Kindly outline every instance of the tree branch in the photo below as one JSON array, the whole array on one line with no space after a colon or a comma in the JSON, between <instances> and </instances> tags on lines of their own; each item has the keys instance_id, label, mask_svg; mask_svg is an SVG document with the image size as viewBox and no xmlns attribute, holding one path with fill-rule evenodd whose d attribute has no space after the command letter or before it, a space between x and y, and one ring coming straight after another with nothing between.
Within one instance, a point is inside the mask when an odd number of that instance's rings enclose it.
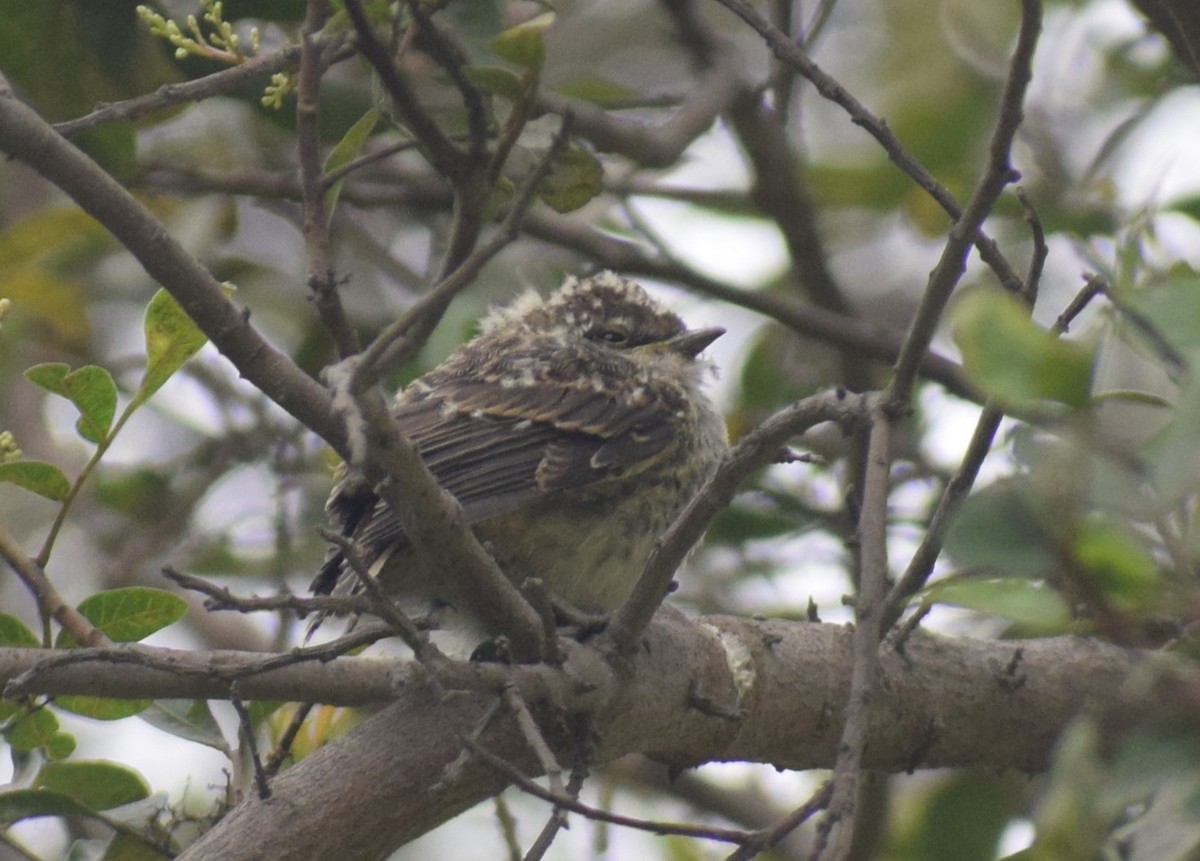
<instances>
[{"instance_id":1,"label":"tree branch","mask_svg":"<svg viewBox=\"0 0 1200 861\"><path fill-rule=\"evenodd\" d=\"M228 300L216 279L170 236L159 221L99 166L52 129L41 117L17 99L7 81L0 75L0 149L23 162L71 196L82 209L102 224L127 248L151 276L172 294L189 316L247 380L340 452L344 452L344 429L332 411L328 392L273 346L249 323L248 314Z\"/></svg>"},{"instance_id":2,"label":"tree branch","mask_svg":"<svg viewBox=\"0 0 1200 861\"><path fill-rule=\"evenodd\" d=\"M601 741L597 762L639 750L680 768L712 760L766 761L782 768L829 768L835 760L844 717L852 657L851 632L841 626L714 617L694 621L664 611L645 632L646 647L637 651L630 685L596 715ZM1126 716L1168 706L1179 714L1197 705L1196 677L1174 677L1125 697L1120 692L1129 675L1145 665L1145 654L1073 638L1001 643L916 635L908 642L903 656L886 649L880 659L880 688L889 692L871 708L863 766L888 771L964 765L1034 771L1045 767L1063 727L1090 702ZM484 762L461 757L461 740L496 703L497 692L444 696L409 677L398 689L399 700L345 738L329 744L273 781L271 801L248 800L181 856L181 861L217 857L237 861L255 856L258 834L272 834L272 857L284 861L317 857L377 859L503 788L507 781ZM491 723L479 743L526 774L537 774L538 762L510 714ZM688 706L694 689L737 713L735 721ZM362 803L362 786L372 787L371 804Z\"/></svg>"}]
</instances>

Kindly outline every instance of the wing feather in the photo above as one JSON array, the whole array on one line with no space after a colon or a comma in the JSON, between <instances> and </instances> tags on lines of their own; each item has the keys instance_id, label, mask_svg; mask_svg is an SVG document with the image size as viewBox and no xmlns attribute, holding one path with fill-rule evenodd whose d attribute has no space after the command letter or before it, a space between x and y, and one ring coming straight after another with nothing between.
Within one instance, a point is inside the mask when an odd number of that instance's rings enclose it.
<instances>
[{"instance_id":1,"label":"wing feather","mask_svg":"<svg viewBox=\"0 0 1200 861\"><path fill-rule=\"evenodd\" d=\"M562 360L546 359L544 346L528 374L520 375L509 366L473 367L466 373L436 369L400 397L393 411L403 433L412 442L439 483L459 501L469 524L507 514L546 494L587 485L638 468L669 445L676 429L677 407L650 396L644 387L594 385L592 380L573 378ZM373 492L365 492L362 480L345 479L335 489L327 508L342 520L344 534L353 535L370 562L403 536L395 518ZM340 554L333 553L313 585L314 591L330 591L341 571ZM609 368L616 379L634 374L632 362L627 369Z\"/></svg>"}]
</instances>

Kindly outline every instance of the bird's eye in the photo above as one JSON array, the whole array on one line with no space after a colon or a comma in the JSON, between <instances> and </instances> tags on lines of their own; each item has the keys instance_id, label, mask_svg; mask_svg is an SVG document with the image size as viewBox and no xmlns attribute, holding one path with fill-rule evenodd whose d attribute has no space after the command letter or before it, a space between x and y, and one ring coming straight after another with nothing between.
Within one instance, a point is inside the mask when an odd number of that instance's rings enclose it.
<instances>
[{"instance_id":1,"label":"bird's eye","mask_svg":"<svg viewBox=\"0 0 1200 861\"><path fill-rule=\"evenodd\" d=\"M589 331L586 337L591 340L603 342L614 345L620 345L626 343L629 339L629 333L623 329L615 327L599 327Z\"/></svg>"}]
</instances>

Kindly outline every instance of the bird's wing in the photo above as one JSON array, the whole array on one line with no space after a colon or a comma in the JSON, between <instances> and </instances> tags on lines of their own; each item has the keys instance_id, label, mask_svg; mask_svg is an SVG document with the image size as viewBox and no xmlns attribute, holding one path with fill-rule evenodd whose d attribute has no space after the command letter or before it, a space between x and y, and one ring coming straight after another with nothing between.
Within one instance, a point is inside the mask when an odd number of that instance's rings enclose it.
<instances>
[{"instance_id":1,"label":"bird's wing","mask_svg":"<svg viewBox=\"0 0 1200 861\"><path fill-rule=\"evenodd\" d=\"M559 381L542 378L525 385L501 385L492 374L441 380L427 376L428 384L411 389L398 402L393 412L404 435L411 441L440 485L456 497L469 524L509 513L539 497L558 490L577 488L637 469L663 450L672 440L682 401L659 389L654 392L633 385L597 387L580 380ZM402 536L399 525L385 505L360 480L335 487L328 509L342 521L344 535L353 536L370 561ZM331 557L314 583L314 591L328 591L340 572L341 560Z\"/></svg>"}]
</instances>

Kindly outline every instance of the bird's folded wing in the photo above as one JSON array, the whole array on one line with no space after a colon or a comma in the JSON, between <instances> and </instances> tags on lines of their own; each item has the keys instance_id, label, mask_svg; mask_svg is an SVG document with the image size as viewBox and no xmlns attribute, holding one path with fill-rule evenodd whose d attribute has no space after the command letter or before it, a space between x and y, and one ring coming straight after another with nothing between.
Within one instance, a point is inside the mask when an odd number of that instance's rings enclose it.
<instances>
[{"instance_id":1,"label":"bird's folded wing","mask_svg":"<svg viewBox=\"0 0 1200 861\"><path fill-rule=\"evenodd\" d=\"M460 502L468 524L506 514L549 492L586 485L636 468L664 449L672 438L672 423L660 404L650 401L636 404L588 389L564 385L543 384L532 388L506 388L482 382L457 385L452 401L433 395L400 403L394 412L402 431L415 446L438 483ZM351 530L361 547L382 549L401 536L399 525L384 505L373 497L358 502L372 510L359 513ZM348 522L352 512L344 512Z\"/></svg>"}]
</instances>

